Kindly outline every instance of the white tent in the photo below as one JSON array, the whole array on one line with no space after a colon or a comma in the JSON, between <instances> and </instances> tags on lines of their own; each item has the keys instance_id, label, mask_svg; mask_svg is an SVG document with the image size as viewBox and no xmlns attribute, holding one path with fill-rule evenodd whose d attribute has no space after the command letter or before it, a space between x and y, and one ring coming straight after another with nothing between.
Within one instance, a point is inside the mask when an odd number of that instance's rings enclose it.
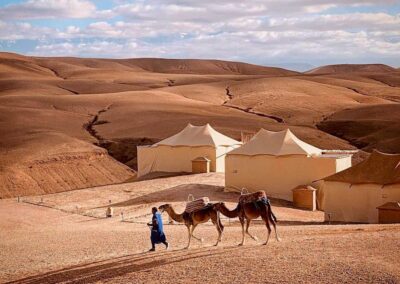
<instances>
[{"instance_id":1,"label":"white tent","mask_svg":"<svg viewBox=\"0 0 400 284\"><path fill-rule=\"evenodd\" d=\"M400 202L400 155L386 154L374 151L369 158L358 164L346 170L323 179L319 189L321 197L321 209L325 211L325 218L334 221L376 223L378 222L378 212L377 207L389 202Z\"/></svg>"},{"instance_id":2,"label":"white tent","mask_svg":"<svg viewBox=\"0 0 400 284\"><path fill-rule=\"evenodd\" d=\"M226 153L240 146L241 142L237 141L218 132L208 124L203 126L195 126L188 124L182 131L151 146L137 146L138 168L138 176L142 176L151 172L192 172L192 160L201 157L207 157L210 161L210 170L213 172L224 172L225 162L224 160Z\"/></svg>"},{"instance_id":3,"label":"white tent","mask_svg":"<svg viewBox=\"0 0 400 284\"><path fill-rule=\"evenodd\" d=\"M248 143L228 153L226 157L226 166L225 180L226 190L231 191L238 191L244 188L250 191L265 190L269 196L292 201L292 189L300 185L308 184L312 182L342 170L351 166L351 155L323 155L322 150L304 142L297 138L289 129L278 132L273 132L261 129Z\"/></svg>"}]
</instances>

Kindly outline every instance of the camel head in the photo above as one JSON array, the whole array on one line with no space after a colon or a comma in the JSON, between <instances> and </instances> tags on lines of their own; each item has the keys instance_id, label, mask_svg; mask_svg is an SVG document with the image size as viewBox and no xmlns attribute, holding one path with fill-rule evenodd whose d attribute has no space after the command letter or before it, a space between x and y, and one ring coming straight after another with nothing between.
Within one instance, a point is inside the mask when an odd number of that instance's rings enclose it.
<instances>
[{"instance_id":1,"label":"camel head","mask_svg":"<svg viewBox=\"0 0 400 284\"><path fill-rule=\"evenodd\" d=\"M222 206L225 206L225 203L223 202L218 202L213 204L213 209L219 211Z\"/></svg>"},{"instance_id":2,"label":"camel head","mask_svg":"<svg viewBox=\"0 0 400 284\"><path fill-rule=\"evenodd\" d=\"M160 211L162 213L165 211L169 211L167 210L171 208L171 204L164 204L158 207L160 208L158 208Z\"/></svg>"}]
</instances>

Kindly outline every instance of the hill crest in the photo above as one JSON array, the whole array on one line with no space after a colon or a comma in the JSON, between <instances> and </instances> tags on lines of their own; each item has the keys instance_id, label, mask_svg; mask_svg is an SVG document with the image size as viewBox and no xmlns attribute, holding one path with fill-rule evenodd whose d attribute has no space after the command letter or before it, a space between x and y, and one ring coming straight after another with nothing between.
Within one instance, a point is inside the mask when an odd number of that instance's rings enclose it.
<instances>
[{"instance_id":1,"label":"hill crest","mask_svg":"<svg viewBox=\"0 0 400 284\"><path fill-rule=\"evenodd\" d=\"M318 67L305 72L305 74L309 74L318 75L327 74L350 73L358 72L379 73L393 72L397 70L390 66L383 64L336 64L334 65L327 65Z\"/></svg>"}]
</instances>

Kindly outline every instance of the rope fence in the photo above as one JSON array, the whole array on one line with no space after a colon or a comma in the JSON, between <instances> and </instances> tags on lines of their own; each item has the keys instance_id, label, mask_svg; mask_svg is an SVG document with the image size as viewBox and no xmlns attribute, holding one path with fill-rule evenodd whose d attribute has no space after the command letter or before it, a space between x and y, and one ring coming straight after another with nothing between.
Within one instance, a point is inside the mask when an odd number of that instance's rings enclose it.
<instances>
[{"instance_id":1,"label":"rope fence","mask_svg":"<svg viewBox=\"0 0 400 284\"><path fill-rule=\"evenodd\" d=\"M20 202L32 205L39 206L47 208L55 209L64 213L81 215L82 216L98 219L106 219L106 210L104 210L104 214L97 212L92 212L97 208L87 208L75 206L74 210L69 210L57 207L55 204L50 203L46 203L43 196L36 200L32 197L28 198L17 197L17 202L20 203ZM115 214L113 218L120 218L120 221L125 223L140 224L147 225L151 219L152 213L147 213L140 215L135 215L134 212L121 211L119 214ZM239 218L229 218L221 214L220 214L219 218L223 221L225 226L240 222L239 221ZM173 221L168 215L167 213L163 213L164 217L168 216L167 217L168 222L163 222L164 225L183 226L185 224ZM210 219L210 220L205 223L202 223L202 225L215 226ZM258 218L251 221L261 221L261 217ZM191 195L188 199L194 199Z\"/></svg>"}]
</instances>

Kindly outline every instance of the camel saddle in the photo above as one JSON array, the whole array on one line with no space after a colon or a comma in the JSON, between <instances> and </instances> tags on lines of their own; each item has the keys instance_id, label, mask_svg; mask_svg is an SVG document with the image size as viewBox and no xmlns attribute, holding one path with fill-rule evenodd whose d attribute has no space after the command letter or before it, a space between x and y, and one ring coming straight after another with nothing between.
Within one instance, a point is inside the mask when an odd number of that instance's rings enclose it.
<instances>
[{"instance_id":1,"label":"camel saddle","mask_svg":"<svg viewBox=\"0 0 400 284\"><path fill-rule=\"evenodd\" d=\"M190 213L200 210L206 207L210 202L208 197L203 197L187 203L186 205L185 212Z\"/></svg>"},{"instance_id":2,"label":"camel saddle","mask_svg":"<svg viewBox=\"0 0 400 284\"><path fill-rule=\"evenodd\" d=\"M267 197L265 191L258 191L258 192L243 194L239 197L239 203L243 204L246 203L250 203L260 201L264 199L267 200Z\"/></svg>"}]
</instances>

